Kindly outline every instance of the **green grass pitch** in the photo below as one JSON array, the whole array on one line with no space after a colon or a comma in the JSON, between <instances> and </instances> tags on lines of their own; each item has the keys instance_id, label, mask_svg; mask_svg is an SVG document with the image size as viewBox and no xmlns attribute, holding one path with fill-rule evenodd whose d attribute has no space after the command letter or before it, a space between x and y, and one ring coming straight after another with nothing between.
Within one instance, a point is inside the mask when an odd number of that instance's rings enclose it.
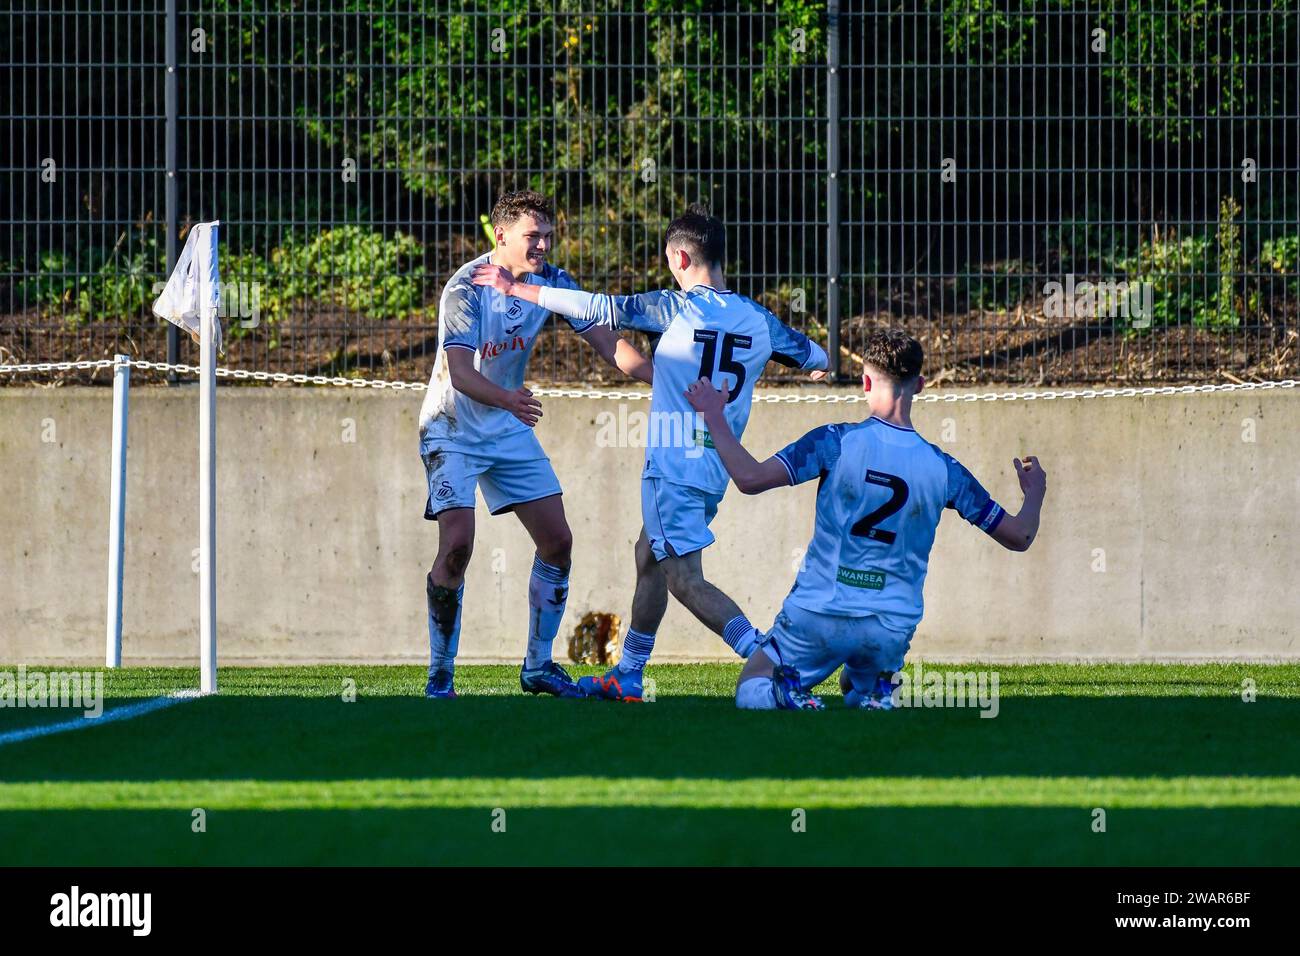
<instances>
[{"instance_id":1,"label":"green grass pitch","mask_svg":"<svg viewBox=\"0 0 1300 956\"><path fill-rule=\"evenodd\" d=\"M457 701L425 701L421 667L223 668L220 693L130 720L0 746L0 863L44 865L184 864L835 864L862 865L964 864L1211 865L1297 864L1300 851L1300 665L1209 664L1205 665L984 665L1000 674L1000 716L987 720L972 708L849 713L828 681L826 713L738 712L730 699L737 666L652 665L658 700L641 705L528 697L518 691L517 667L461 666ZM196 670L128 669L106 675L107 708L197 685ZM70 719L72 711L0 709L0 731ZM1254 680L1259 699L1243 702L1241 687ZM205 811L206 832L193 832L196 808ZM346 679L356 681L356 701L342 699ZM1105 832L1094 832L1095 808L1105 810Z\"/></svg>"}]
</instances>

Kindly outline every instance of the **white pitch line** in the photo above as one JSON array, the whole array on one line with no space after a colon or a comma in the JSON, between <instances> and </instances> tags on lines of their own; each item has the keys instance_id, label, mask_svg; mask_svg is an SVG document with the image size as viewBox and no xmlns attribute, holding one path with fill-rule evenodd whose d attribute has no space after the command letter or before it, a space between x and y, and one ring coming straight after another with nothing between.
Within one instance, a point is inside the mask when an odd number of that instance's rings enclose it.
<instances>
[{"instance_id":1,"label":"white pitch line","mask_svg":"<svg viewBox=\"0 0 1300 956\"><path fill-rule=\"evenodd\" d=\"M0 734L0 746L59 733L91 728L114 722L136 718L202 696L200 691L183 691L106 711L98 718L81 717L58 723L33 726Z\"/></svg>"}]
</instances>

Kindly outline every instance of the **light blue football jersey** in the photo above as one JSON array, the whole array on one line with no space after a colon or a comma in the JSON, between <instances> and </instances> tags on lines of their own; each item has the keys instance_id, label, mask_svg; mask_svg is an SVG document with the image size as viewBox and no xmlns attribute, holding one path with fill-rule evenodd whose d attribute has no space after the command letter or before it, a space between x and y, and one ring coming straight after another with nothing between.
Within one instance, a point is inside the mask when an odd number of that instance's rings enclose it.
<instances>
[{"instance_id":1,"label":"light blue football jersey","mask_svg":"<svg viewBox=\"0 0 1300 956\"><path fill-rule=\"evenodd\" d=\"M470 279L476 267L489 263L489 252L462 266L446 285L441 296L438 317L438 351L419 419L422 450L475 450L508 440L532 430L506 410L477 402L453 388L445 356L448 349L467 349L475 353L474 367L489 380L507 390L516 390L524 384L527 364L537 336L551 313L528 301L504 295L490 286L475 286ZM574 290L579 287L565 271L548 263L540 273L526 275L524 282ZM576 332L588 331L596 322L565 319Z\"/></svg>"},{"instance_id":2,"label":"light blue football jersey","mask_svg":"<svg viewBox=\"0 0 1300 956\"><path fill-rule=\"evenodd\" d=\"M942 511L949 507L988 534L995 530L1005 513L965 467L912 430L869 417L865 422L827 425L811 431L775 455L787 467L792 485L819 478L813 538L787 601L811 612L846 616L877 616L891 629L910 632L923 616L923 588L931 549Z\"/></svg>"},{"instance_id":3,"label":"light blue football jersey","mask_svg":"<svg viewBox=\"0 0 1300 956\"><path fill-rule=\"evenodd\" d=\"M703 376L719 387L725 382L731 393L724 415L737 437L743 434L751 409L753 388L770 358L794 368L825 369L826 353L803 334L785 325L771 312L744 296L699 284L688 291L662 290L629 296L594 295L583 319L618 329L635 329L658 337L653 356L654 377L644 477L658 478L721 495L730 480L703 422L685 397L686 388Z\"/></svg>"}]
</instances>

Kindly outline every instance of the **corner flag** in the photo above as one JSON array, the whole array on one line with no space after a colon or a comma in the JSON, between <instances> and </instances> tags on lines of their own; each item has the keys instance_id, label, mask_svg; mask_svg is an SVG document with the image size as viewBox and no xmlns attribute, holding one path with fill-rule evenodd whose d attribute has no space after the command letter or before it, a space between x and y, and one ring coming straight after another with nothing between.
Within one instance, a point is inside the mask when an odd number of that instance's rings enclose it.
<instances>
[{"instance_id":1,"label":"corner flag","mask_svg":"<svg viewBox=\"0 0 1300 956\"><path fill-rule=\"evenodd\" d=\"M218 268L218 221L193 225L173 270L161 294L152 306L155 314L188 331L196 343L200 343L200 332L204 309L208 309L213 325L214 344L219 353L222 343L222 331L218 315L220 299L220 286Z\"/></svg>"},{"instance_id":2,"label":"corner flag","mask_svg":"<svg viewBox=\"0 0 1300 956\"><path fill-rule=\"evenodd\" d=\"M217 253L219 221L194 224L165 288L152 307L156 314L187 330L200 346L199 386L199 490L200 690L206 695L217 691L216 620L216 354L220 350L222 336L219 318L220 288Z\"/></svg>"}]
</instances>

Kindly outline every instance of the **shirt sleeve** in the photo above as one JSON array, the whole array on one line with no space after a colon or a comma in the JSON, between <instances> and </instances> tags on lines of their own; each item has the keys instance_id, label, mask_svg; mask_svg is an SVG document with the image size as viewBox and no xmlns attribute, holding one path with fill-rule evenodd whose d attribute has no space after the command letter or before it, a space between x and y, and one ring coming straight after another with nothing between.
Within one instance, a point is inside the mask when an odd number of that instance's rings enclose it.
<instances>
[{"instance_id":1,"label":"shirt sleeve","mask_svg":"<svg viewBox=\"0 0 1300 956\"><path fill-rule=\"evenodd\" d=\"M564 269L554 266L548 266L548 272L543 276L546 286L557 289L581 291L581 287ZM574 331L580 334L585 332L599 323L594 320L583 318L576 318L558 311L554 313L566 321Z\"/></svg>"},{"instance_id":2,"label":"shirt sleeve","mask_svg":"<svg viewBox=\"0 0 1300 956\"><path fill-rule=\"evenodd\" d=\"M947 498L946 507L956 510L964 519L987 533L992 533L1003 518L1005 512L965 467L946 453L941 453L947 466L948 472Z\"/></svg>"},{"instance_id":3,"label":"shirt sleeve","mask_svg":"<svg viewBox=\"0 0 1300 956\"><path fill-rule=\"evenodd\" d=\"M658 290L629 296L617 296L601 294L594 295L585 318L616 330L631 329L656 335L664 333L682 307L682 296L674 290Z\"/></svg>"},{"instance_id":4,"label":"shirt sleeve","mask_svg":"<svg viewBox=\"0 0 1300 956\"><path fill-rule=\"evenodd\" d=\"M841 442L841 428L837 425L824 425L810 431L794 442L777 452L775 456L785 466L792 486L820 477L829 472L839 458Z\"/></svg>"},{"instance_id":5,"label":"shirt sleeve","mask_svg":"<svg viewBox=\"0 0 1300 956\"><path fill-rule=\"evenodd\" d=\"M462 348L476 351L479 345L479 299L478 290L471 281L469 273L453 277L444 291L439 319L442 327L442 344L444 348Z\"/></svg>"},{"instance_id":6,"label":"shirt sleeve","mask_svg":"<svg viewBox=\"0 0 1300 956\"><path fill-rule=\"evenodd\" d=\"M828 365L828 358L824 349L805 335L783 323L773 313L755 303L756 307L763 313L767 321L772 351L772 360L788 367L807 370L826 369Z\"/></svg>"}]
</instances>

